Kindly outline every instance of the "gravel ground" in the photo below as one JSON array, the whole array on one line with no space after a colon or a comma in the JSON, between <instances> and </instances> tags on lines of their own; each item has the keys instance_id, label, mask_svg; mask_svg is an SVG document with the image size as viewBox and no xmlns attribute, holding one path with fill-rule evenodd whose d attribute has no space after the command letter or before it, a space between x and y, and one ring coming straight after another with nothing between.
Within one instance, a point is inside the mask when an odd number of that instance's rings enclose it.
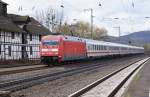
<instances>
[{"instance_id":1,"label":"gravel ground","mask_svg":"<svg viewBox=\"0 0 150 97\"><path fill-rule=\"evenodd\" d=\"M75 75L62 78L58 79L54 81L46 82L43 84L34 86L23 90L12 93L12 97L16 97L16 95L24 95L26 97L66 97L70 94L73 93L78 90L93 82L114 71L115 70L127 65L131 62L132 62L138 59L139 57L134 58L132 57L128 57L117 59L112 60L108 60L103 63L104 64L109 66L102 67L95 70L85 72L81 74L77 74Z\"/></svg>"}]
</instances>

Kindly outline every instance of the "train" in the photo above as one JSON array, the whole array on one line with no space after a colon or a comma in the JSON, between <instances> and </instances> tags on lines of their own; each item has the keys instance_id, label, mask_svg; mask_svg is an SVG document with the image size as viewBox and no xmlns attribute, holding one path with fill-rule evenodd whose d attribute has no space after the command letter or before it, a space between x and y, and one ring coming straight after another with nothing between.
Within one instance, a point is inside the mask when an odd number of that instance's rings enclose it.
<instances>
[{"instance_id":1,"label":"train","mask_svg":"<svg viewBox=\"0 0 150 97\"><path fill-rule=\"evenodd\" d=\"M68 61L72 61L85 59L92 58L96 58L108 56L125 55L136 54L140 54L144 53L144 48L142 47L140 47L128 45L117 43L108 42L96 40L82 38L78 37L63 35L46 35L48 36L43 36L41 42L40 49L40 53L42 62L47 64L55 62L59 62L59 63Z\"/></svg>"}]
</instances>

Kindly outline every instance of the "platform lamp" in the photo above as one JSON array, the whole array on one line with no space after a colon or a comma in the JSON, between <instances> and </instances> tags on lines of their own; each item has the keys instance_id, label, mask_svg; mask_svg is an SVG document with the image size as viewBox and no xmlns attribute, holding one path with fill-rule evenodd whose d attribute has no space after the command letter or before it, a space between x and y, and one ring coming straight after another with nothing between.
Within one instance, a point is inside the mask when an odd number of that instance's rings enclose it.
<instances>
[{"instance_id":1,"label":"platform lamp","mask_svg":"<svg viewBox=\"0 0 150 97\"><path fill-rule=\"evenodd\" d=\"M150 19L150 17L145 17L145 19ZM149 30L148 28L147 30Z\"/></svg>"},{"instance_id":2,"label":"platform lamp","mask_svg":"<svg viewBox=\"0 0 150 97\"><path fill-rule=\"evenodd\" d=\"M120 38L121 34L121 27L119 26L115 27L112 27L118 29L119 41L120 42L121 42ZM112 19L116 20L120 20L119 19L118 17L116 17Z\"/></svg>"}]
</instances>

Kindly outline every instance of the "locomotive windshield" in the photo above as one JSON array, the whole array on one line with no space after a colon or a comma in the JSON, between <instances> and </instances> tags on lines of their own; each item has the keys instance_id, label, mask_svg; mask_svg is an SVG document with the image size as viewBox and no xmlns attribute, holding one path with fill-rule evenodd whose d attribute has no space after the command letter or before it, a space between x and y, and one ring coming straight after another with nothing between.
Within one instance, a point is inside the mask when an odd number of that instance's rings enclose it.
<instances>
[{"instance_id":1,"label":"locomotive windshield","mask_svg":"<svg viewBox=\"0 0 150 97\"><path fill-rule=\"evenodd\" d=\"M45 45L58 45L58 41L43 41L42 44Z\"/></svg>"}]
</instances>

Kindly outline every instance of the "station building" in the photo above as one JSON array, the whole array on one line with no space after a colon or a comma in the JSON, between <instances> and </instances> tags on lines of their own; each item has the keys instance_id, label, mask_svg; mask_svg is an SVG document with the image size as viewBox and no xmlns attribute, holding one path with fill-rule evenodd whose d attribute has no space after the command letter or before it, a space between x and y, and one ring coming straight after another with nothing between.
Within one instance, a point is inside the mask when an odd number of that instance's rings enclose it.
<instances>
[{"instance_id":1,"label":"station building","mask_svg":"<svg viewBox=\"0 0 150 97\"><path fill-rule=\"evenodd\" d=\"M37 62L37 60L40 60L40 48L39 48L42 34L43 35L47 35L52 33L49 30L43 26L37 21L33 18L28 16L22 16L14 14L8 14L7 11L7 3L4 2L0 0L0 64L12 64L12 62L17 62L25 61L25 62L29 61L33 61Z\"/></svg>"}]
</instances>

